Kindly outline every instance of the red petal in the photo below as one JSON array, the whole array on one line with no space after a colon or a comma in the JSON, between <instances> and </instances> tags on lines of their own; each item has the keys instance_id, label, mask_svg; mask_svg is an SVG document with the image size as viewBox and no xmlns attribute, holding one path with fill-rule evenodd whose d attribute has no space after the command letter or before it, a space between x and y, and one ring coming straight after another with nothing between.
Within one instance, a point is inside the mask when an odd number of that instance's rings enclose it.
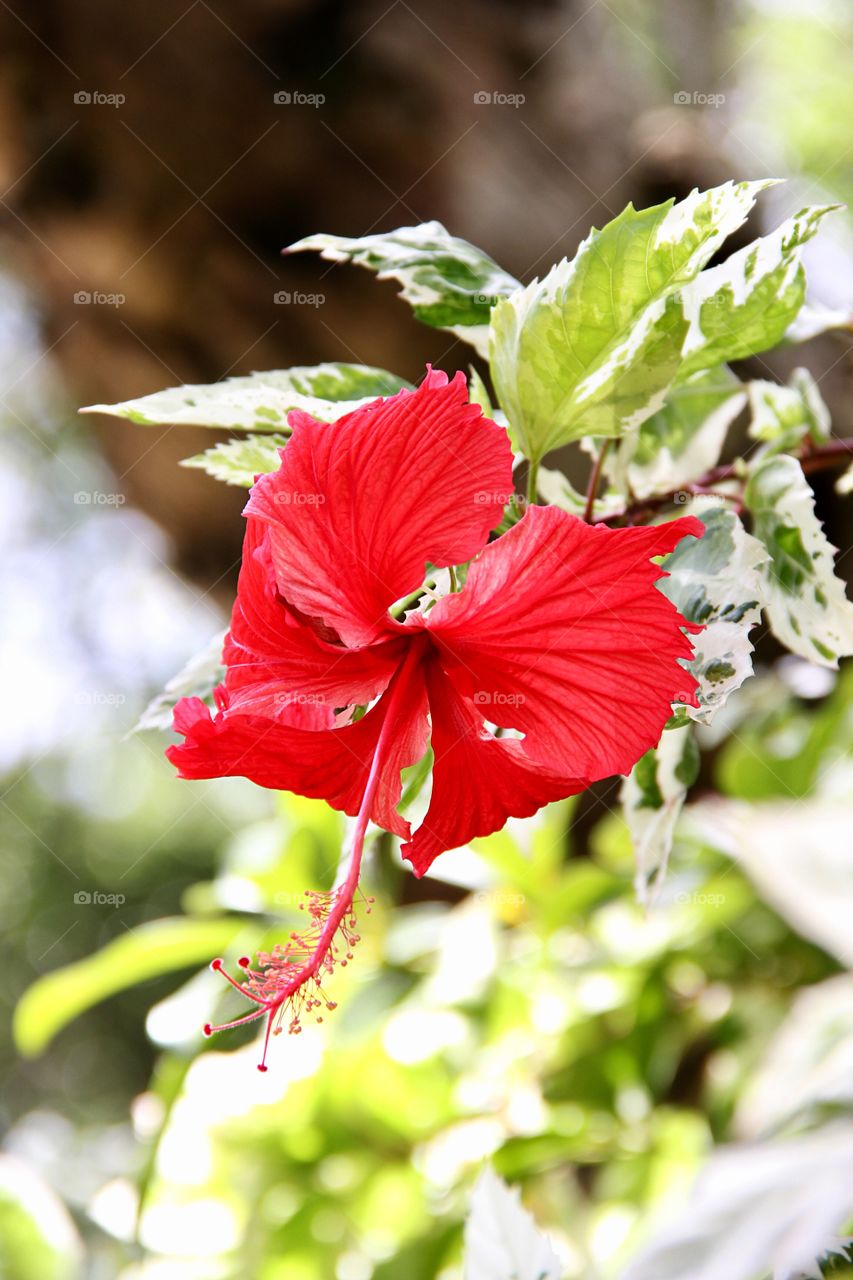
<instances>
[{"instance_id":1,"label":"red petal","mask_svg":"<svg viewBox=\"0 0 853 1280\"><path fill-rule=\"evenodd\" d=\"M354 816L358 812L389 702L387 693L363 718L342 728L313 731L228 707L213 719L207 706L197 698L180 700L175 710L175 728L186 737L185 743L169 747L166 754L184 779L243 776L262 786L326 800L331 806ZM426 690L419 667L407 674L408 688L401 702L403 719L396 723L370 816L378 825L407 838L410 826L394 811L401 794L400 770L416 762L426 750L428 732Z\"/></svg>"},{"instance_id":2,"label":"red petal","mask_svg":"<svg viewBox=\"0 0 853 1280\"><path fill-rule=\"evenodd\" d=\"M313 628L297 619L278 593L270 552L270 531L264 522L249 517L244 541L243 560L229 634L223 650L231 712L263 715L308 728L332 727L334 709L370 701L386 688L402 657L405 642L402 636L358 651L321 639ZM297 722L292 713L297 706L302 708L302 718Z\"/></svg>"},{"instance_id":3,"label":"red petal","mask_svg":"<svg viewBox=\"0 0 853 1280\"><path fill-rule=\"evenodd\" d=\"M328 425L301 414L292 416L293 436L283 452L280 471L260 478L245 510L270 525L276 577L281 594L305 615L325 621L350 646L364 645L382 636L388 606L422 585L427 561L439 567L465 562L483 547L512 491L511 449L506 433L467 401L465 377L459 372L450 383L442 372L430 371L419 389L374 402Z\"/></svg>"},{"instance_id":4,"label":"red petal","mask_svg":"<svg viewBox=\"0 0 853 1280\"><path fill-rule=\"evenodd\" d=\"M463 592L443 598L428 614L429 631L439 644L445 668L493 722L524 731L526 751L558 773L592 780L629 771L642 754L657 743L674 701L695 702L696 681L678 661L692 658L692 644L681 628L693 630L654 584L663 572L649 560L670 551L686 535L702 536L703 525L691 516L657 526L614 530L590 524L557 509L532 507L517 525L483 552L470 568Z\"/></svg>"},{"instance_id":5,"label":"red petal","mask_svg":"<svg viewBox=\"0 0 853 1280\"><path fill-rule=\"evenodd\" d=\"M544 805L585 789L588 782L555 774L526 755L523 742L515 738L495 738L484 726L483 718L433 661L428 670L427 683L432 723L432 745L435 756L432 797L424 822L401 852L410 859L416 876L422 876L439 853L500 829L509 817L528 817Z\"/></svg>"}]
</instances>

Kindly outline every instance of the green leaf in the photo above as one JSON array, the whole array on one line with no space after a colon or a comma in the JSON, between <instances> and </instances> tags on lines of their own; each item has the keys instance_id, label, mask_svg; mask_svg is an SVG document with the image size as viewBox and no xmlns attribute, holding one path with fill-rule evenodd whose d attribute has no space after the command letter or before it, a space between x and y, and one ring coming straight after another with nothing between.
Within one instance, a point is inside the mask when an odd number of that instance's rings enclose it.
<instances>
[{"instance_id":1,"label":"green leaf","mask_svg":"<svg viewBox=\"0 0 853 1280\"><path fill-rule=\"evenodd\" d=\"M109 943L100 951L80 961L54 971L39 979L25 992L15 1010L13 1031L16 1044L24 1057L37 1057L68 1023L95 1004L129 987L177 970L205 963L228 948L245 926L241 921L226 917L215 919L163 919L142 925Z\"/></svg>"},{"instance_id":2,"label":"green leaf","mask_svg":"<svg viewBox=\"0 0 853 1280\"><path fill-rule=\"evenodd\" d=\"M468 242L452 235L437 220L414 226L357 238L320 234L308 236L291 246L289 252L316 250L328 261L350 262L376 271L378 280L394 279L401 284L400 295L412 306L415 316L424 324L446 330L472 344L482 357L488 354L488 327L491 308L499 298L506 297L519 287L519 282L501 268L485 253Z\"/></svg>"},{"instance_id":3,"label":"green leaf","mask_svg":"<svg viewBox=\"0 0 853 1280\"><path fill-rule=\"evenodd\" d=\"M257 475L277 471L281 461L279 451L287 442L287 436L276 434L262 436L250 435L220 443L181 462L184 467L201 469L215 478L228 484L248 488L252 486Z\"/></svg>"},{"instance_id":4,"label":"green leaf","mask_svg":"<svg viewBox=\"0 0 853 1280\"><path fill-rule=\"evenodd\" d=\"M665 394L679 370L687 323L677 291L693 279L725 239L743 223L766 182L728 184L703 193L695 191L678 205L672 201L638 212L631 206L600 231L593 229L571 262L563 260L540 282L536 281L498 304L492 314L490 352L492 380L519 447L531 459L538 460L551 449L585 435L618 436L640 424L663 406Z\"/></svg>"},{"instance_id":5,"label":"green leaf","mask_svg":"<svg viewBox=\"0 0 853 1280\"><path fill-rule=\"evenodd\" d=\"M690 724L665 730L657 747L646 752L623 782L620 791L620 799L634 848L636 861L635 888L639 902L646 906L664 880L673 843L675 829L688 790L698 775L699 755Z\"/></svg>"},{"instance_id":6,"label":"green leaf","mask_svg":"<svg viewBox=\"0 0 853 1280\"><path fill-rule=\"evenodd\" d=\"M287 414L293 410L303 410L324 421L332 421L378 397L390 395L410 386L405 380L378 368L339 362L254 373L207 385L184 385L112 405L94 405L81 409L83 413L103 413L145 425L193 425L256 432L281 432L287 430Z\"/></svg>"},{"instance_id":7,"label":"green leaf","mask_svg":"<svg viewBox=\"0 0 853 1280\"><path fill-rule=\"evenodd\" d=\"M620 490L641 498L675 490L694 481L718 462L728 429L746 403L744 384L723 364L717 369L705 371L671 388L664 407L643 423L638 431L625 436L607 463L606 472Z\"/></svg>"},{"instance_id":8,"label":"green leaf","mask_svg":"<svg viewBox=\"0 0 853 1280\"><path fill-rule=\"evenodd\" d=\"M8 1153L0 1153L0 1274L4 1280L78 1280L82 1275L84 1248L74 1222L65 1205L50 1185L36 1172L35 1163Z\"/></svg>"},{"instance_id":9,"label":"green leaf","mask_svg":"<svg viewBox=\"0 0 853 1280\"><path fill-rule=\"evenodd\" d=\"M714 499L699 499L690 508L706 526L702 539L684 539L663 564L668 575L658 586L688 621L703 624L704 630L692 638L695 656L687 667L697 678L699 707L680 706L679 717L709 723L728 698L752 673L750 629L759 619L764 596L762 569L768 562L768 553L761 543L745 531L737 514L724 504L715 504Z\"/></svg>"},{"instance_id":10,"label":"green leaf","mask_svg":"<svg viewBox=\"0 0 853 1280\"><path fill-rule=\"evenodd\" d=\"M225 669L220 660L226 631L217 633L203 649L187 662L183 668L167 683L163 692L153 699L143 712L134 728L133 732L156 729L170 729L172 725L172 712L177 702L184 696L196 696L208 701L212 698L213 691L225 678Z\"/></svg>"},{"instance_id":11,"label":"green leaf","mask_svg":"<svg viewBox=\"0 0 853 1280\"><path fill-rule=\"evenodd\" d=\"M793 652L822 666L837 667L839 657L853 653L853 604L847 600L843 581L834 574L834 549L826 538L814 510L814 497L797 459L781 454L760 461L750 474L744 499L753 517L755 534L768 550L771 561L761 568L768 621L775 636Z\"/></svg>"},{"instance_id":12,"label":"green leaf","mask_svg":"<svg viewBox=\"0 0 853 1280\"><path fill-rule=\"evenodd\" d=\"M684 290L684 304L690 320L690 330L684 348L685 360L681 376L758 353L780 343L803 305L805 294L805 275L801 261L803 247L815 235L824 216L839 206L816 206L802 210L770 234L755 241L732 255L720 265L704 272Z\"/></svg>"},{"instance_id":13,"label":"green leaf","mask_svg":"<svg viewBox=\"0 0 853 1280\"><path fill-rule=\"evenodd\" d=\"M762 380L755 380L748 385L751 419L749 435L771 447L762 451L762 458L772 453L793 450L808 434L815 444L827 442L831 433L831 422L828 409L811 374L803 367L793 371L788 386Z\"/></svg>"}]
</instances>

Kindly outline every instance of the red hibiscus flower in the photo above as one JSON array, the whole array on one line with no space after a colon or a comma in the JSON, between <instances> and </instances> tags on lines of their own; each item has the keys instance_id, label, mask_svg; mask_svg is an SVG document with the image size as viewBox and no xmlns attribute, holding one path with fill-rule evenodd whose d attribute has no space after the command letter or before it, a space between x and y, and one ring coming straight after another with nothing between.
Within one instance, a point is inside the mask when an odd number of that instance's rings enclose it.
<instances>
[{"instance_id":1,"label":"red hibiscus flower","mask_svg":"<svg viewBox=\"0 0 853 1280\"><path fill-rule=\"evenodd\" d=\"M241 775L261 785L318 798L357 818L347 878L331 895L309 895L307 928L245 970L243 983L228 979L257 1005L241 1022L268 1015L267 1030L299 1029L301 1015L326 1003L321 979L357 940L353 908L365 831L369 820L404 838L403 853L421 877L437 856L613 774L626 773L658 741L674 700L695 704L695 681L681 663L693 656L688 625L655 585L662 571L650 562L704 527L692 516L653 527L615 529L591 525L559 509L534 506L505 535L488 543L513 490L511 449L506 432L467 400L465 379L431 370L418 390L375 401L329 425L291 413L292 434L278 471L258 479L246 508L247 526L237 598L223 656L228 675L216 695L216 717L199 698L182 699L175 710L175 727L186 739L166 753L185 779ZM432 797L424 821L414 833L398 811L402 770L420 760L431 743L434 755ZM450 568L471 562L464 588L440 597L418 596L427 567Z\"/></svg>"}]
</instances>

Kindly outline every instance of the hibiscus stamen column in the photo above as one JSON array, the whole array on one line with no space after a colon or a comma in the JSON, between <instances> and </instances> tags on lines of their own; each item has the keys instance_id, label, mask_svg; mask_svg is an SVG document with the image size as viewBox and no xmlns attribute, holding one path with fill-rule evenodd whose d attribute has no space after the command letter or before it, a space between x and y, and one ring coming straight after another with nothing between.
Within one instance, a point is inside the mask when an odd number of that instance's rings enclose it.
<instances>
[{"instance_id":1,"label":"hibiscus stamen column","mask_svg":"<svg viewBox=\"0 0 853 1280\"><path fill-rule=\"evenodd\" d=\"M270 953L258 953L258 968L252 968L248 956L237 961L247 976L239 983L225 971L221 958L213 961L211 967L258 1007L250 1013L225 1024L204 1026L205 1036L267 1017L267 1025L259 1071L265 1072L270 1036L286 1028L292 1034L300 1033L302 1017L324 1006L331 1011L337 1006L322 993L322 976L332 972L337 962L344 966L352 956L352 948L359 940L354 903L358 888L365 837L375 796L398 723L400 707L409 687L409 676L422 657L422 645L412 643L385 696L388 702L355 823L345 880L328 895L309 890L301 909L306 910L310 921L304 930L293 932L285 946L276 945ZM365 899L369 913L372 898Z\"/></svg>"}]
</instances>

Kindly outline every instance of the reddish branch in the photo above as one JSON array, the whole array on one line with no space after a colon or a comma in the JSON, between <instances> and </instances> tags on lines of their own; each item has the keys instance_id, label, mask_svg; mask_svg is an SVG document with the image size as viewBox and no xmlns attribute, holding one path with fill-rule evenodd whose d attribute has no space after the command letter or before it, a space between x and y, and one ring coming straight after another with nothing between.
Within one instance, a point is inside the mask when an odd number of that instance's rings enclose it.
<instances>
[{"instance_id":1,"label":"reddish branch","mask_svg":"<svg viewBox=\"0 0 853 1280\"><path fill-rule=\"evenodd\" d=\"M717 496L731 500L733 495L715 492L716 487L729 481L743 479L742 464L739 460L733 463L719 465L710 469L695 481L668 492L631 503L619 514L592 518L594 523L609 523L613 521L626 519L631 523L639 523L646 514L652 514L665 506L678 505L695 496ZM824 445L808 447L798 458L805 474L833 468L853 457L853 438L835 440ZM603 449L591 474L587 495L588 501L586 518L590 519L591 505L589 495L597 489L602 459Z\"/></svg>"}]
</instances>

